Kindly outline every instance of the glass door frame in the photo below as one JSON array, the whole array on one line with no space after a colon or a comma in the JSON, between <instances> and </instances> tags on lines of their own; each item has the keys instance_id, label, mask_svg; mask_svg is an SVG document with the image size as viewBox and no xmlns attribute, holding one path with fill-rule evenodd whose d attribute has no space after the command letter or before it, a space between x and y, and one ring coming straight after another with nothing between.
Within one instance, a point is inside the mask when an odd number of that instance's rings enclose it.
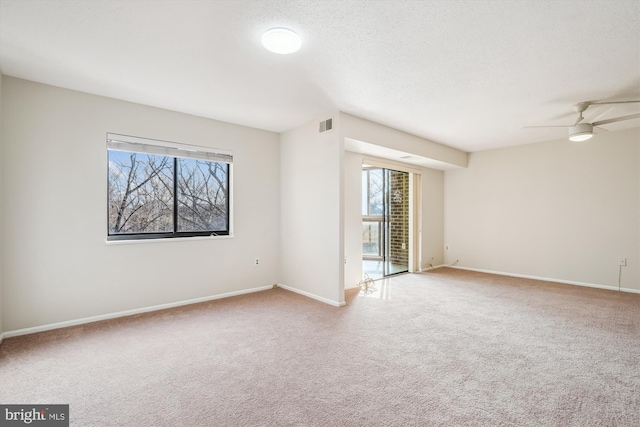
<instances>
[{"instance_id":1,"label":"glass door frame","mask_svg":"<svg viewBox=\"0 0 640 427\"><path fill-rule=\"evenodd\" d=\"M363 261L380 261L382 266L382 277L409 272L411 265L412 227L412 212L406 212L408 225L406 229L408 240L407 268L392 272L391 255L391 233L390 207L392 202L391 185L391 171L407 174L407 192L401 196L408 198L411 207L411 189L412 173L386 167L371 165L363 165L362 171L368 173L362 174L363 178L362 186L363 192L362 211L362 223L377 223L377 245L377 254L365 251L363 242ZM372 209L371 194L371 172L380 170L381 192L381 209ZM369 235L371 240L372 230L369 226ZM372 210L376 211L372 216Z\"/></svg>"},{"instance_id":2,"label":"glass door frame","mask_svg":"<svg viewBox=\"0 0 640 427\"><path fill-rule=\"evenodd\" d=\"M394 200L399 196L392 192L392 174L402 174L406 175L406 181L408 186L410 179L410 173L390 168L383 168L383 187L384 191L383 204L383 227L384 225L383 248L384 251L382 264L383 268L383 277L387 277L408 272L409 270L409 242L407 246L403 243L402 250L407 250L407 258L406 265L403 263L396 264L403 267L393 272L393 246L391 240L393 231L392 226L392 204L397 203L402 203L404 197L410 197L410 192L407 186L407 195L400 193L400 200ZM406 216L407 226L406 233L410 241L409 218L410 212L407 212L402 214Z\"/></svg>"}]
</instances>

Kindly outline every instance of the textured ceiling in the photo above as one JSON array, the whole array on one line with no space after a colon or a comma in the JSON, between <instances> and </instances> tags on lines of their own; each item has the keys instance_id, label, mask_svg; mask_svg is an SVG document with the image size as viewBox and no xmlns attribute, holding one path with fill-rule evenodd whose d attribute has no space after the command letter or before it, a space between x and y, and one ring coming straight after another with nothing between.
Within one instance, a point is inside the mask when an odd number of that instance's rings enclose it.
<instances>
[{"instance_id":1,"label":"textured ceiling","mask_svg":"<svg viewBox=\"0 0 640 427\"><path fill-rule=\"evenodd\" d=\"M0 69L6 75L279 132L307 122L320 112L337 109L469 152L566 137L565 129L522 129L526 125L561 124L574 122L573 103L592 100L640 99L640 1L630 1L329 1L26 1L0 0ZM283 56L270 53L259 44L262 32L277 25L291 28L303 38L303 47L297 54ZM599 120L640 111L640 103L615 107L590 107L584 116ZM610 130L640 125L640 119L608 125Z\"/></svg>"}]
</instances>

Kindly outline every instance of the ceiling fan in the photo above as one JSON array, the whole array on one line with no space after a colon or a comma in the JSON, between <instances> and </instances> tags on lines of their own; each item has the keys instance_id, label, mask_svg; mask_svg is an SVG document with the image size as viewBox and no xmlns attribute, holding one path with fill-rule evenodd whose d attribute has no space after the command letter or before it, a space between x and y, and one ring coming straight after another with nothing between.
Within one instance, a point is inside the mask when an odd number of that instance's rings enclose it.
<instances>
[{"instance_id":1,"label":"ceiling fan","mask_svg":"<svg viewBox=\"0 0 640 427\"><path fill-rule=\"evenodd\" d=\"M639 103L640 99L636 101L592 101L580 102L573 107L578 114L578 118L573 125L543 126L529 126L526 128L551 127L561 127L569 129L569 139L572 141L585 141L591 138L594 133L594 128L598 127L599 129L606 130L606 129L600 127L601 125L638 118L640 118L640 113L633 114L604 120L596 121L591 123L581 122L584 120L583 113L589 106L594 105Z\"/></svg>"}]
</instances>

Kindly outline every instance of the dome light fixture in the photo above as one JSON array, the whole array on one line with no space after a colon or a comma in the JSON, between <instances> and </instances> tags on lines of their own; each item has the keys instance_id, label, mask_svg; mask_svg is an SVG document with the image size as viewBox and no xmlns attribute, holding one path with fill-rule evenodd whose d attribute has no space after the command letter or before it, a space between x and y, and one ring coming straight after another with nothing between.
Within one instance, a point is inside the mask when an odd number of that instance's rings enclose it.
<instances>
[{"instance_id":1,"label":"dome light fixture","mask_svg":"<svg viewBox=\"0 0 640 427\"><path fill-rule=\"evenodd\" d=\"M593 125L589 123L581 123L569 128L569 139L576 142L585 141L593 137Z\"/></svg>"},{"instance_id":2,"label":"dome light fixture","mask_svg":"<svg viewBox=\"0 0 640 427\"><path fill-rule=\"evenodd\" d=\"M290 29L284 28L273 28L263 33L261 40L264 47L270 51L279 54L288 54L293 53L299 50L302 44L300 36Z\"/></svg>"}]
</instances>

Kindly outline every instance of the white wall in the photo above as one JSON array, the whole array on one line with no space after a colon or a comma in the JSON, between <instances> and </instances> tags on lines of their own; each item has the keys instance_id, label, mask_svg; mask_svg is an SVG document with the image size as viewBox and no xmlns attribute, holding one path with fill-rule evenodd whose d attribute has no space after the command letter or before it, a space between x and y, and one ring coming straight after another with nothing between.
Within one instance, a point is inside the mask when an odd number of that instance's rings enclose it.
<instances>
[{"instance_id":1,"label":"white wall","mask_svg":"<svg viewBox=\"0 0 640 427\"><path fill-rule=\"evenodd\" d=\"M339 134L339 117L335 112L321 116L306 124L281 134L280 145L281 218L280 275L281 284L294 290L335 305L344 304L344 252L343 245L342 174L343 152ZM319 133L318 127L319 121L333 117L334 130Z\"/></svg>"},{"instance_id":2,"label":"white wall","mask_svg":"<svg viewBox=\"0 0 640 427\"><path fill-rule=\"evenodd\" d=\"M444 145L373 122L341 112L340 116L341 130L343 137L352 139L370 144L412 154L426 158L442 165L461 167L467 167L467 153L461 151Z\"/></svg>"},{"instance_id":3,"label":"white wall","mask_svg":"<svg viewBox=\"0 0 640 427\"><path fill-rule=\"evenodd\" d=\"M459 260L459 265L465 267L618 288L619 257L627 257L628 266L622 267L621 288L640 290L639 275L640 177L639 172L640 130L636 128L617 132L603 132L587 142L577 143L561 140L474 153L470 155L468 169L445 171L445 242L450 248L445 254L447 264Z\"/></svg>"},{"instance_id":4,"label":"white wall","mask_svg":"<svg viewBox=\"0 0 640 427\"><path fill-rule=\"evenodd\" d=\"M0 242L4 241L2 226L2 221L4 200L2 190L2 174L3 176L2 167L3 140L2 125L2 84L4 76L0 72ZM2 245L0 243L0 344L2 340L3 326L3 268L4 258Z\"/></svg>"},{"instance_id":5,"label":"white wall","mask_svg":"<svg viewBox=\"0 0 640 427\"><path fill-rule=\"evenodd\" d=\"M435 267L444 264L444 171L423 168L421 172L422 202L421 210L422 212L422 229L421 242L422 248L420 262L420 267L423 269L429 268L430 264Z\"/></svg>"},{"instance_id":6,"label":"white wall","mask_svg":"<svg viewBox=\"0 0 640 427\"><path fill-rule=\"evenodd\" d=\"M4 76L2 90L2 196L4 211L1 225L4 274L4 330L9 331L41 325L267 286L278 282L279 249L279 159L278 134L39 84ZM106 132L117 133L233 150L235 162L233 182L235 237L231 239L201 240L182 240L133 244L105 244L106 222ZM261 258L261 266L254 266L254 257Z\"/></svg>"},{"instance_id":7,"label":"white wall","mask_svg":"<svg viewBox=\"0 0 640 427\"><path fill-rule=\"evenodd\" d=\"M344 163L344 238L345 256L347 261L345 265L345 288L352 288L357 286L362 279L362 177L362 161L363 157L360 153L345 152Z\"/></svg>"}]
</instances>

